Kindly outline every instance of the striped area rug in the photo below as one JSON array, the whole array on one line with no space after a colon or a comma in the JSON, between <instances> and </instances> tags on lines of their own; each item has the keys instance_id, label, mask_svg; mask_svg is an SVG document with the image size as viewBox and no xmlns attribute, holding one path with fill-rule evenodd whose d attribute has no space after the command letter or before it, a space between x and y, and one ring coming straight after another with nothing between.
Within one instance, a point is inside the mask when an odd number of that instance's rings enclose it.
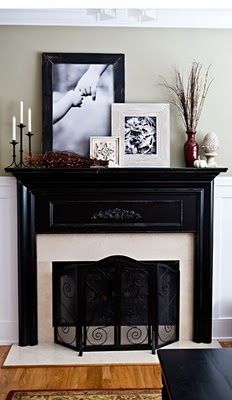
<instances>
[{"instance_id":1,"label":"striped area rug","mask_svg":"<svg viewBox=\"0 0 232 400\"><path fill-rule=\"evenodd\" d=\"M92 391L88 390L84 391L72 390L68 390L60 391L62 390L50 391L46 390L26 391L13 391L8 394L6 400L160 400L162 399L160 390L154 390L98 390Z\"/></svg>"}]
</instances>

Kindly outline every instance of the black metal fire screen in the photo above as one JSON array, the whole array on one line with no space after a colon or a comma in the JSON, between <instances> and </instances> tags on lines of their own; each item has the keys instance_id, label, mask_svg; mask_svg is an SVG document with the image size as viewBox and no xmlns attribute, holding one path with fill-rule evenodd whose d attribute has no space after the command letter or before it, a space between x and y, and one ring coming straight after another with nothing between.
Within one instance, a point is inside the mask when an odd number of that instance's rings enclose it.
<instances>
[{"instance_id":1,"label":"black metal fire screen","mask_svg":"<svg viewBox=\"0 0 232 400\"><path fill-rule=\"evenodd\" d=\"M179 261L139 261L123 256L116 255L94 262L53 262L53 321L55 342L78 351L81 356L83 351L110 350L126 350L151 349L154 354L156 349L179 340Z\"/></svg>"}]
</instances>

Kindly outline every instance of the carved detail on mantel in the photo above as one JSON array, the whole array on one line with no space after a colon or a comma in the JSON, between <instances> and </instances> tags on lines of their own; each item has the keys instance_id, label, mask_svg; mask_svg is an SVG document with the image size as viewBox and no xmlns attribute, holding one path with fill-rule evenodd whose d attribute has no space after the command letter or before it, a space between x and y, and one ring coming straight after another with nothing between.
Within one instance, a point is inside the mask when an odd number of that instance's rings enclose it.
<instances>
[{"instance_id":1,"label":"carved detail on mantel","mask_svg":"<svg viewBox=\"0 0 232 400\"><path fill-rule=\"evenodd\" d=\"M115 209L110 209L102 211L102 210L94 214L91 218L93 220L105 220L114 221L137 220L142 219L142 216L138 213L132 210L128 210L117 208L113 208Z\"/></svg>"}]
</instances>

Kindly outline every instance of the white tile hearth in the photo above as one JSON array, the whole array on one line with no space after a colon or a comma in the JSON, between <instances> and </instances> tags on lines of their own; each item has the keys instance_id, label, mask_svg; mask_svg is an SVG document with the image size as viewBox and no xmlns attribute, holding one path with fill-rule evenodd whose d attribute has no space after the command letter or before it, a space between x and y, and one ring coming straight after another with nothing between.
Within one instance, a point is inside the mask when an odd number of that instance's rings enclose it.
<instances>
[{"instance_id":1,"label":"white tile hearth","mask_svg":"<svg viewBox=\"0 0 232 400\"><path fill-rule=\"evenodd\" d=\"M159 363L157 355L153 355L150 350L142 351L120 351L84 352L82 357L79 356L77 352L52 343L42 343L36 346L20 347L14 344L12 346L4 363L4 367L25 366L66 365L76 365L74 366L89 365L136 364L155 364ZM216 341L214 341L210 344L200 344L189 341L180 341L164 347L165 349L194 348L194 349L211 348L221 348L220 344Z\"/></svg>"}]
</instances>

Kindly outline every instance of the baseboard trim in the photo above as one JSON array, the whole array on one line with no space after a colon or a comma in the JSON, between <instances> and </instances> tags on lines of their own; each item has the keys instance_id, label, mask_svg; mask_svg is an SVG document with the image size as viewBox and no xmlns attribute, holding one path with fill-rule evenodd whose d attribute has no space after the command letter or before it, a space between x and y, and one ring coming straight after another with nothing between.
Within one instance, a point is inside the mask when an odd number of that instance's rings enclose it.
<instances>
[{"instance_id":1,"label":"baseboard trim","mask_svg":"<svg viewBox=\"0 0 232 400\"><path fill-rule=\"evenodd\" d=\"M231 340L232 338L232 318L217 318L213 319L213 339Z\"/></svg>"},{"instance_id":2,"label":"baseboard trim","mask_svg":"<svg viewBox=\"0 0 232 400\"><path fill-rule=\"evenodd\" d=\"M16 321L0 321L0 344L3 345L7 345L18 342L18 322Z\"/></svg>"}]
</instances>

